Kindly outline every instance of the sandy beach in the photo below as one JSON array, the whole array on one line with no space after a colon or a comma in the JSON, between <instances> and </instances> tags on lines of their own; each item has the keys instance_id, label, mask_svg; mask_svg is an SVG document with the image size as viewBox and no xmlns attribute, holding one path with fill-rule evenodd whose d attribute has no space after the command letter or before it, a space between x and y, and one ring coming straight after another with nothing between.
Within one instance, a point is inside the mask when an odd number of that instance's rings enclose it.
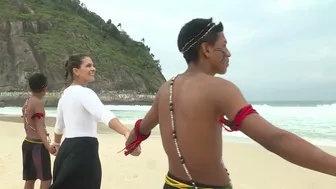
<instances>
[{"instance_id":1,"label":"sandy beach","mask_svg":"<svg viewBox=\"0 0 336 189\"><path fill-rule=\"evenodd\" d=\"M233 183L234 189L335 189L336 183L336 178L304 169L289 163L274 155L257 145L251 144L244 144L224 142L224 162L229 171ZM156 131L142 146L142 154L138 157L126 157L121 153L116 153L123 148L124 142L124 138L116 134L109 129L101 126L99 128L100 155L103 171L102 189L131 189L135 188L158 189L162 188L164 181L164 177L167 171L167 164L165 152L163 150L159 136ZM21 118L13 116L2 116L0 119L0 186L4 189L16 189L23 188L22 173L22 168L21 145L25 136ZM53 130L54 118L47 118L48 131L52 134ZM324 149L332 154L336 155L336 148L325 148ZM52 156L52 163L54 160L54 156ZM38 188L37 184L34 188Z\"/></svg>"}]
</instances>

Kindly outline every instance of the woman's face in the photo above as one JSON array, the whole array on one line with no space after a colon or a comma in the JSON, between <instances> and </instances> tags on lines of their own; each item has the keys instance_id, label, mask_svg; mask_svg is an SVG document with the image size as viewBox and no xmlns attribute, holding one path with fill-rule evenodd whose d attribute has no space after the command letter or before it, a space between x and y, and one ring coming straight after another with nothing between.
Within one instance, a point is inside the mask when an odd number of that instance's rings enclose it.
<instances>
[{"instance_id":1,"label":"woman's face","mask_svg":"<svg viewBox=\"0 0 336 189\"><path fill-rule=\"evenodd\" d=\"M95 77L96 68L95 70L94 64L91 58L89 57L84 57L80 66L80 68L75 68L73 69L74 77L75 80L79 80L80 81L87 84L95 80L94 75Z\"/></svg>"}]
</instances>

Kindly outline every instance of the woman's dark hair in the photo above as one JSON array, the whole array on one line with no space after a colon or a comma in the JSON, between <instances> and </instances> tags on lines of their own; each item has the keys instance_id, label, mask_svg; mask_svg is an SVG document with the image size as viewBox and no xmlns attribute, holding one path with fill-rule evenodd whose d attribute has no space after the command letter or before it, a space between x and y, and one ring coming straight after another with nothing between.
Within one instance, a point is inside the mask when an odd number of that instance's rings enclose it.
<instances>
[{"instance_id":1,"label":"woman's dark hair","mask_svg":"<svg viewBox=\"0 0 336 189\"><path fill-rule=\"evenodd\" d=\"M71 77L72 80L73 78L73 68L80 68L81 64L82 64L82 60L86 57L88 57L88 55L84 54L73 54L75 55L71 55L68 59L65 64L65 85L67 85L67 81L69 74Z\"/></svg>"},{"instance_id":2,"label":"woman's dark hair","mask_svg":"<svg viewBox=\"0 0 336 189\"><path fill-rule=\"evenodd\" d=\"M199 57L199 53L198 52L200 47L203 42L206 42L210 44L210 45L214 45L218 38L218 34L219 32L223 32L223 26L221 22L218 24L213 23L212 18L207 19L197 18L192 20L187 23L182 27L178 36L178 37L177 43L179 51L183 54L183 56L188 64L192 61L197 61Z\"/></svg>"}]
</instances>

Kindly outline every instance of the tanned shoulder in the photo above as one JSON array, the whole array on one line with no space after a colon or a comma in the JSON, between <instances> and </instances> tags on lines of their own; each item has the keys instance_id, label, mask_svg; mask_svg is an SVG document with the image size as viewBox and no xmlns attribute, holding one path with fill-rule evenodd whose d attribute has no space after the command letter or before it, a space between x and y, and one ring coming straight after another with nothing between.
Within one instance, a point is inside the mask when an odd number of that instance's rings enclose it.
<instances>
[{"instance_id":1,"label":"tanned shoulder","mask_svg":"<svg viewBox=\"0 0 336 189\"><path fill-rule=\"evenodd\" d=\"M45 104L43 100L38 98L33 98L32 101L32 105L31 103L32 107L33 105L34 113L44 113L45 109L44 108L44 104Z\"/></svg>"},{"instance_id":2,"label":"tanned shoulder","mask_svg":"<svg viewBox=\"0 0 336 189\"><path fill-rule=\"evenodd\" d=\"M214 103L217 107L219 112L220 112L225 115L231 119L233 119L237 112L243 107L247 105L247 102L244 97L239 88L232 82L223 78L215 77L209 82L209 86L208 88L212 98L212 103Z\"/></svg>"},{"instance_id":3,"label":"tanned shoulder","mask_svg":"<svg viewBox=\"0 0 336 189\"><path fill-rule=\"evenodd\" d=\"M236 95L242 95L240 89L232 82L228 80L218 77L213 77L209 83L209 90L215 94L218 98L222 99L226 97L231 98Z\"/></svg>"},{"instance_id":4,"label":"tanned shoulder","mask_svg":"<svg viewBox=\"0 0 336 189\"><path fill-rule=\"evenodd\" d=\"M169 91L169 87L171 82L171 79L167 81L161 85L156 94L156 98L160 98L160 94L164 93L164 91Z\"/></svg>"}]
</instances>

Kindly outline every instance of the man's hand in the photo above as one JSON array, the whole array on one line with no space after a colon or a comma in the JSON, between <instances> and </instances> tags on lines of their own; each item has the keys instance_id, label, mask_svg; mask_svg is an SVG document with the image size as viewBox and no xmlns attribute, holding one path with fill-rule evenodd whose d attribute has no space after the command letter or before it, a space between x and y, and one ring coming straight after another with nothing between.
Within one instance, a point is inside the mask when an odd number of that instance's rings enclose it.
<instances>
[{"instance_id":1,"label":"man's hand","mask_svg":"<svg viewBox=\"0 0 336 189\"><path fill-rule=\"evenodd\" d=\"M50 154L52 154L52 155L56 156L59 150L60 146L60 144L56 143L52 143L51 146L55 148L55 152Z\"/></svg>"},{"instance_id":2,"label":"man's hand","mask_svg":"<svg viewBox=\"0 0 336 189\"><path fill-rule=\"evenodd\" d=\"M57 152L55 147L51 145L48 145L47 149L50 154L55 154Z\"/></svg>"},{"instance_id":3,"label":"man's hand","mask_svg":"<svg viewBox=\"0 0 336 189\"><path fill-rule=\"evenodd\" d=\"M136 136L134 132L134 130L132 130L129 134L129 132L125 134L126 142L125 141L125 146L127 146L136 140ZM141 147L139 146L130 150L131 152L130 154L134 156L139 156L141 153Z\"/></svg>"}]
</instances>

